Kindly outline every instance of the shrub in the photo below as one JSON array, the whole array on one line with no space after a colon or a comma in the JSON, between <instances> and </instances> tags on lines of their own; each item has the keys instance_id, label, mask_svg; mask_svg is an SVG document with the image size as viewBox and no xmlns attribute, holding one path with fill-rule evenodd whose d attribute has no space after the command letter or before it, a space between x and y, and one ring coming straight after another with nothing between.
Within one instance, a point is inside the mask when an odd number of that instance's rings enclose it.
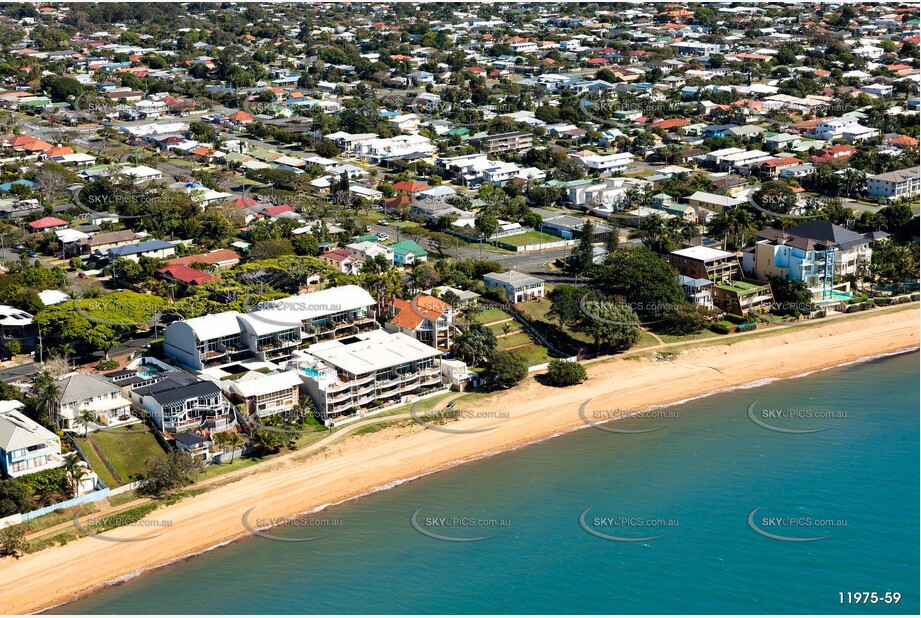
<instances>
[{"instance_id":1,"label":"shrub","mask_svg":"<svg viewBox=\"0 0 921 618\"><path fill-rule=\"evenodd\" d=\"M583 366L576 362L561 360L553 360L549 364L546 376L547 380L551 385L563 387L578 384L587 379L587 373Z\"/></svg>"},{"instance_id":2,"label":"shrub","mask_svg":"<svg viewBox=\"0 0 921 618\"><path fill-rule=\"evenodd\" d=\"M745 317L740 315L728 313L724 316L724 320L736 325L746 323L749 319Z\"/></svg>"},{"instance_id":3,"label":"shrub","mask_svg":"<svg viewBox=\"0 0 921 618\"><path fill-rule=\"evenodd\" d=\"M492 379L504 387L509 387L516 384L525 378L528 374L528 366L524 360L519 356L511 352L495 352L489 359L485 368L485 373Z\"/></svg>"},{"instance_id":4,"label":"shrub","mask_svg":"<svg viewBox=\"0 0 921 618\"><path fill-rule=\"evenodd\" d=\"M115 369L119 367L119 363L117 361L109 359L111 360L105 360L101 362L97 365L97 370L103 371Z\"/></svg>"},{"instance_id":5,"label":"shrub","mask_svg":"<svg viewBox=\"0 0 921 618\"><path fill-rule=\"evenodd\" d=\"M909 297L911 301L918 301L920 298L921 300L921 294L917 293L913 293Z\"/></svg>"},{"instance_id":6,"label":"shrub","mask_svg":"<svg viewBox=\"0 0 921 618\"><path fill-rule=\"evenodd\" d=\"M746 332L756 330L758 324L750 323L745 323L747 324L742 324L737 327L737 332Z\"/></svg>"},{"instance_id":7,"label":"shrub","mask_svg":"<svg viewBox=\"0 0 921 618\"><path fill-rule=\"evenodd\" d=\"M729 334L732 328L732 324L724 321L713 324L710 328L713 332L720 334Z\"/></svg>"}]
</instances>

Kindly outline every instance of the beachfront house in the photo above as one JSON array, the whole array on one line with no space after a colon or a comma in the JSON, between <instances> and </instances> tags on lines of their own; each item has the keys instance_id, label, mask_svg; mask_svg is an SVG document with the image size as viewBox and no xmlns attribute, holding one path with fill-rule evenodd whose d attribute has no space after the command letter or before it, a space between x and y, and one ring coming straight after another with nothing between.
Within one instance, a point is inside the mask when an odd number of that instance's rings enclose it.
<instances>
[{"instance_id":1,"label":"beachfront house","mask_svg":"<svg viewBox=\"0 0 921 618\"><path fill-rule=\"evenodd\" d=\"M7 477L17 477L63 466L65 461L61 454L61 442L58 436L22 414L21 410L24 406L21 402L13 400L0 401L0 471Z\"/></svg>"}]
</instances>

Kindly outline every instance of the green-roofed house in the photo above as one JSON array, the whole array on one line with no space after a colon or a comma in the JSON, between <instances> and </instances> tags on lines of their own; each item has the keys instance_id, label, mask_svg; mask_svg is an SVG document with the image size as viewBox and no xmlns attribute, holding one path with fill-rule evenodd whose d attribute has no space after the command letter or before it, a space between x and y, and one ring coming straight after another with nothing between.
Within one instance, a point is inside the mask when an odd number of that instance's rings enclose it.
<instances>
[{"instance_id":1,"label":"green-roofed house","mask_svg":"<svg viewBox=\"0 0 921 618\"><path fill-rule=\"evenodd\" d=\"M713 292L713 301L716 306L726 312L738 315L743 315L752 310L766 306L770 306L773 302L773 296L769 285L742 281L733 281L714 285Z\"/></svg>"},{"instance_id":2,"label":"green-roofed house","mask_svg":"<svg viewBox=\"0 0 921 618\"><path fill-rule=\"evenodd\" d=\"M394 260L395 264L411 265L417 262L427 261L428 253L422 247L412 240L404 240L389 246L394 254Z\"/></svg>"}]
</instances>

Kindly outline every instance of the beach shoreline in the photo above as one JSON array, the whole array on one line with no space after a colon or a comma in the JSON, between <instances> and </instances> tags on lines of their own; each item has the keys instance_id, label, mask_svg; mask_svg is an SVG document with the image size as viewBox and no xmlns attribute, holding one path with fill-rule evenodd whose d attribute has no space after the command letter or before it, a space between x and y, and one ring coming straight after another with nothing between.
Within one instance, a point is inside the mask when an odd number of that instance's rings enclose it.
<instances>
[{"instance_id":1,"label":"beach shoreline","mask_svg":"<svg viewBox=\"0 0 921 618\"><path fill-rule=\"evenodd\" d=\"M588 364L589 381L580 386L561 389L543 386L531 378L517 388L473 401L463 409L483 413L508 412L508 418L471 414L449 424L450 429L481 430L475 433L445 433L425 428L410 421L367 434L353 435L319 452L289 459L154 512L146 518L170 520L174 525L157 529L140 526L120 528L108 534L144 542L116 543L88 537L18 559L0 560L0 612L12 614L34 612L64 604L105 586L117 584L158 567L181 561L249 535L241 524L242 514L255 507L254 517L285 517L321 510L455 466L519 448L586 427L578 411L588 401L630 412L665 407L734 389L751 388L775 380L800 377L822 370L919 348L918 306L913 304L905 310L863 316L858 320L837 320L804 329L790 329L750 339L745 338L677 350L674 357L657 360L651 357L621 357Z\"/></svg>"}]
</instances>

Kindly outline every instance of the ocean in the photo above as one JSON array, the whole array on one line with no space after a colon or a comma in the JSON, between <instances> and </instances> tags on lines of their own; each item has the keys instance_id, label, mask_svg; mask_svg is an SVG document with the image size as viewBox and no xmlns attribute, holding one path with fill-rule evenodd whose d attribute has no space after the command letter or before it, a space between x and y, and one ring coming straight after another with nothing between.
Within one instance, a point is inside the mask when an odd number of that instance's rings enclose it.
<instances>
[{"instance_id":1,"label":"ocean","mask_svg":"<svg viewBox=\"0 0 921 618\"><path fill-rule=\"evenodd\" d=\"M697 399L604 427L635 432L625 433L589 428L428 476L303 517L264 533L290 542L253 536L150 572L49 613L121 614L398 613L919 613L919 353L907 353Z\"/></svg>"}]
</instances>

